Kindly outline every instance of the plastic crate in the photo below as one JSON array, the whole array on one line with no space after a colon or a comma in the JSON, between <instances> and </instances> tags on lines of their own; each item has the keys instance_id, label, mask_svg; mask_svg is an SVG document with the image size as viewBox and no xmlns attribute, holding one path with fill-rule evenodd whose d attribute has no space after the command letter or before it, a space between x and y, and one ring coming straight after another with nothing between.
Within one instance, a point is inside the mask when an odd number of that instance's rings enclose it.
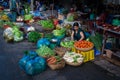
<instances>
[{"instance_id":1,"label":"plastic crate","mask_svg":"<svg viewBox=\"0 0 120 80\"><path fill-rule=\"evenodd\" d=\"M83 55L84 59L84 62L86 62L94 59L95 58L94 55L94 49L87 51L82 51L75 49L77 48L72 48L72 51Z\"/></svg>"}]
</instances>

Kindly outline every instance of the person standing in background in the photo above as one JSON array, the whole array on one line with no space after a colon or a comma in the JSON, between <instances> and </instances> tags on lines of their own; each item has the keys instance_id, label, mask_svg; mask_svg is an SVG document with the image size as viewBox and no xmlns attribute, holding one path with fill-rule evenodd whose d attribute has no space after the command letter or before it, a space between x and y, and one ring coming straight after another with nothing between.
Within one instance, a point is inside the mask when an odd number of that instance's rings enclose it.
<instances>
[{"instance_id":1,"label":"person standing in background","mask_svg":"<svg viewBox=\"0 0 120 80\"><path fill-rule=\"evenodd\" d=\"M12 21L15 22L17 17L18 14L19 16L19 2L21 1L17 0L11 0L9 1L10 5L10 9L12 16Z\"/></svg>"}]
</instances>

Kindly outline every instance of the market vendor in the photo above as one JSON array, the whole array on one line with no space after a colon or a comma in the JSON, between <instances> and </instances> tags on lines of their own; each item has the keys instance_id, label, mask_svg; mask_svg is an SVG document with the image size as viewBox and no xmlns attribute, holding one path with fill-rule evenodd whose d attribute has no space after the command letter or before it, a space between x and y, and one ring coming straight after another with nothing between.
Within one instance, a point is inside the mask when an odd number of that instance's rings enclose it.
<instances>
[{"instance_id":1,"label":"market vendor","mask_svg":"<svg viewBox=\"0 0 120 80\"><path fill-rule=\"evenodd\" d=\"M76 41L80 41L85 39L85 35L82 29L80 28L79 27L79 23L75 22L73 25L72 34L71 35L71 39Z\"/></svg>"},{"instance_id":2,"label":"market vendor","mask_svg":"<svg viewBox=\"0 0 120 80\"><path fill-rule=\"evenodd\" d=\"M15 22L17 17L18 14L19 16L19 7L20 1L18 0L10 0L10 8L12 16L12 21Z\"/></svg>"}]
</instances>

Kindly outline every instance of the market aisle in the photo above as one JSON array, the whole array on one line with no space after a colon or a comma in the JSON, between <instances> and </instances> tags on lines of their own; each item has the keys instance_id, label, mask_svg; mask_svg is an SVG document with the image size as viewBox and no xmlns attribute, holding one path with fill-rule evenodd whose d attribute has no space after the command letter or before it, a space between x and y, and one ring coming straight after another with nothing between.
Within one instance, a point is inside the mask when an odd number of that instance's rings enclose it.
<instances>
[{"instance_id":1,"label":"market aisle","mask_svg":"<svg viewBox=\"0 0 120 80\"><path fill-rule=\"evenodd\" d=\"M17 43L13 43L15 44L9 43L10 44L6 43L3 39L3 35L2 37L3 30L0 29L0 80L33 80L32 77L28 76L23 72L20 70L18 63L19 59L23 56L23 51L25 50L29 50L32 44L30 43L25 44L25 42Z\"/></svg>"},{"instance_id":2,"label":"market aisle","mask_svg":"<svg viewBox=\"0 0 120 80\"><path fill-rule=\"evenodd\" d=\"M24 73L19 67L18 63L19 59L23 56L23 51L27 50L31 50L35 49L35 48L34 44L26 42L23 42L11 44L6 43L3 39L2 35L2 31L0 28L0 80L119 80L120 78L116 77L112 74L111 74L105 70L103 69L91 62L86 63L79 67L75 67L67 66L63 69L61 70L53 71L48 68L47 69L46 71L38 75L34 76L29 76Z\"/></svg>"}]
</instances>

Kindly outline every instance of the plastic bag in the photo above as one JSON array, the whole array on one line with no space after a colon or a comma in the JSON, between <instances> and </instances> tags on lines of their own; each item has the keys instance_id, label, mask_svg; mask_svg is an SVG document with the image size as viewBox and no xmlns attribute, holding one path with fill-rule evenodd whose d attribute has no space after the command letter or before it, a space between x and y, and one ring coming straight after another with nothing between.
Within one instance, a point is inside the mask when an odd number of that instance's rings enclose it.
<instances>
[{"instance_id":1,"label":"plastic bag","mask_svg":"<svg viewBox=\"0 0 120 80\"><path fill-rule=\"evenodd\" d=\"M37 57L37 53L33 51L26 51L24 56L21 58L19 62L20 68L25 70L25 66L28 61L36 57Z\"/></svg>"},{"instance_id":2,"label":"plastic bag","mask_svg":"<svg viewBox=\"0 0 120 80\"><path fill-rule=\"evenodd\" d=\"M27 32L34 31L35 31L35 28L31 26L27 28Z\"/></svg>"},{"instance_id":3,"label":"plastic bag","mask_svg":"<svg viewBox=\"0 0 120 80\"><path fill-rule=\"evenodd\" d=\"M48 39L44 38L43 38L39 40L38 40L37 44L37 48L39 48L43 45L45 45L49 46L50 45L50 41Z\"/></svg>"},{"instance_id":4,"label":"plastic bag","mask_svg":"<svg viewBox=\"0 0 120 80\"><path fill-rule=\"evenodd\" d=\"M37 57L33 60L28 61L25 67L26 71L27 74L32 75L38 74L42 72L46 69L46 64L45 59L44 59L41 57ZM36 59L37 59L37 60L36 61Z\"/></svg>"},{"instance_id":5,"label":"plastic bag","mask_svg":"<svg viewBox=\"0 0 120 80\"><path fill-rule=\"evenodd\" d=\"M44 58L40 57L38 57L37 53L33 51L28 51L19 62L19 64L20 68L24 70L27 74L32 75L33 75L43 72L46 68L46 62Z\"/></svg>"},{"instance_id":6,"label":"plastic bag","mask_svg":"<svg viewBox=\"0 0 120 80\"><path fill-rule=\"evenodd\" d=\"M8 28L4 30L3 35L4 38L7 42L12 41L13 41L14 37L12 28Z\"/></svg>"},{"instance_id":7,"label":"plastic bag","mask_svg":"<svg viewBox=\"0 0 120 80\"><path fill-rule=\"evenodd\" d=\"M113 19L112 24L112 25L116 26L120 25L120 20L118 19Z\"/></svg>"}]
</instances>

